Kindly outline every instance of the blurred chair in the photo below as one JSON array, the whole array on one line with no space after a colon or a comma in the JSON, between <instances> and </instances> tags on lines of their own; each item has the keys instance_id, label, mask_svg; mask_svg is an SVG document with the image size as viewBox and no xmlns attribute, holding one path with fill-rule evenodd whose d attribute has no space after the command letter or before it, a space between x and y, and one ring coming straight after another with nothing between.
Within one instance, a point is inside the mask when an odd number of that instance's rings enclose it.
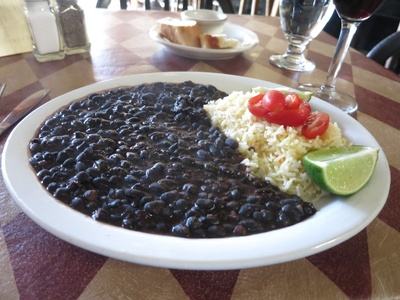
<instances>
[{"instance_id":1,"label":"blurred chair","mask_svg":"<svg viewBox=\"0 0 400 300\"><path fill-rule=\"evenodd\" d=\"M111 0L98 0L96 4L96 8L108 8L110 4ZM127 4L128 0L120 0L120 8L123 9L127 9Z\"/></svg>"},{"instance_id":2,"label":"blurred chair","mask_svg":"<svg viewBox=\"0 0 400 300\"><path fill-rule=\"evenodd\" d=\"M129 1L125 0L120 0L120 8L123 9L127 9L127 2Z\"/></svg>"},{"instance_id":3,"label":"blurred chair","mask_svg":"<svg viewBox=\"0 0 400 300\"><path fill-rule=\"evenodd\" d=\"M231 1L232 0L216 0L216 2L224 13L233 14L235 13L235 10ZM197 2L196 8L209 9L214 9L214 0L200 0L196 1L196 0L194 1ZM184 1L186 0L182 0Z\"/></svg>"},{"instance_id":4,"label":"blurred chair","mask_svg":"<svg viewBox=\"0 0 400 300\"><path fill-rule=\"evenodd\" d=\"M397 31L384 39L377 44L368 52L366 56L370 58L389 69L400 75L400 31Z\"/></svg>"},{"instance_id":5,"label":"blurred chair","mask_svg":"<svg viewBox=\"0 0 400 300\"><path fill-rule=\"evenodd\" d=\"M204 9L216 9L214 4L218 2L218 5L224 13L229 14L233 14L235 13L235 9L233 7L231 0L191 0L193 1L187 0L176 0L176 2L171 5L170 0L164 0L164 10L171 10L171 6L174 6L173 9L180 10L186 10L190 7L189 6L194 8L195 9L203 8ZM146 9L150 9L151 8L147 6L151 4L150 3L150 0L145 0L145 4L149 3L148 5L145 5Z\"/></svg>"},{"instance_id":6,"label":"blurred chair","mask_svg":"<svg viewBox=\"0 0 400 300\"><path fill-rule=\"evenodd\" d=\"M98 0L96 4L96 8L108 8L108 7L110 4L111 0Z\"/></svg>"},{"instance_id":7,"label":"blurred chair","mask_svg":"<svg viewBox=\"0 0 400 300\"><path fill-rule=\"evenodd\" d=\"M278 14L279 4L280 0L265 0L265 16L277 16ZM250 15L255 15L258 13L259 7L259 0L250 0L251 2ZM244 14L246 3L247 5L247 0L240 0L238 14Z\"/></svg>"}]
</instances>

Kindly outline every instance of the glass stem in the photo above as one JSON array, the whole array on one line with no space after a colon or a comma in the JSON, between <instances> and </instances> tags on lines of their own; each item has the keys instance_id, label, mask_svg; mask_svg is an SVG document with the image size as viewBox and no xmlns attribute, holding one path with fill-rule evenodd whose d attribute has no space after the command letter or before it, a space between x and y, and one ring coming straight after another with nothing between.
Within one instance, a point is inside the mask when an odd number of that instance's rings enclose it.
<instances>
[{"instance_id":1,"label":"glass stem","mask_svg":"<svg viewBox=\"0 0 400 300\"><path fill-rule=\"evenodd\" d=\"M306 44L300 43L302 44L295 44L289 43L288 47L284 56L285 56L289 59L295 63L299 64L304 62L305 58L304 55L304 51L306 47Z\"/></svg>"},{"instance_id":2,"label":"glass stem","mask_svg":"<svg viewBox=\"0 0 400 300\"><path fill-rule=\"evenodd\" d=\"M327 76L324 83L320 89L326 92L334 91L337 78L338 74L340 71L349 49L352 40L360 22L349 22L341 19L341 30L336 48L330 65L328 71Z\"/></svg>"}]
</instances>

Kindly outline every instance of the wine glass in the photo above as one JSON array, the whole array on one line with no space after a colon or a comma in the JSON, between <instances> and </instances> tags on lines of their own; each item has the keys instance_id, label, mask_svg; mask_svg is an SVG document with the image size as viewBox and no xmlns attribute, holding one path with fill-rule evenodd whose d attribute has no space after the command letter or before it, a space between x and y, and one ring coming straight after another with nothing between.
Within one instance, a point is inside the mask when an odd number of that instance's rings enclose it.
<instances>
[{"instance_id":1,"label":"wine glass","mask_svg":"<svg viewBox=\"0 0 400 300\"><path fill-rule=\"evenodd\" d=\"M304 52L307 46L322 30L331 17L334 11L334 6L331 0L281 0L279 9L280 13L280 20L282 29L289 43L287 50L283 55L272 55L269 60L275 66L293 71L312 71L315 67L315 63L305 59Z\"/></svg>"},{"instance_id":2,"label":"wine glass","mask_svg":"<svg viewBox=\"0 0 400 300\"><path fill-rule=\"evenodd\" d=\"M326 76L325 82L321 85L307 84L301 84L298 89L312 91L313 95L332 104L348 114L354 113L358 107L356 100L350 95L336 91L335 86L336 81L344 60L347 54L352 40L360 23L370 17L385 0L333 0L337 12L341 20L341 30L336 48Z\"/></svg>"}]
</instances>

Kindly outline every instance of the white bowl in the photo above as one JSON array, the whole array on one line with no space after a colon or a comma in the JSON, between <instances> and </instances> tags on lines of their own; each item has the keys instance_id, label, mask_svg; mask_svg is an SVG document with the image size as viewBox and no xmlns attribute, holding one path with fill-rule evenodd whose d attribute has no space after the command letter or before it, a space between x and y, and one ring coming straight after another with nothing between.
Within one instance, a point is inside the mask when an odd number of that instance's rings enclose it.
<instances>
[{"instance_id":1,"label":"white bowl","mask_svg":"<svg viewBox=\"0 0 400 300\"><path fill-rule=\"evenodd\" d=\"M184 20L194 20L198 23L201 33L219 34L223 33L224 25L227 20L227 15L213 10L205 9L198 9L194 10L188 10L181 12L181 18Z\"/></svg>"}]
</instances>

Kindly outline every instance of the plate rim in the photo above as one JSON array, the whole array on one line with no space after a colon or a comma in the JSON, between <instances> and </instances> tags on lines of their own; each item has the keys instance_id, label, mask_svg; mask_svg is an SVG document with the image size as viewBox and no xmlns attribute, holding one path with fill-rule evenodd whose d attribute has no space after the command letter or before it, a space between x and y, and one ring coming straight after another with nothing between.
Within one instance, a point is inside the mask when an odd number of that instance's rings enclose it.
<instances>
[{"instance_id":1,"label":"plate rim","mask_svg":"<svg viewBox=\"0 0 400 300\"><path fill-rule=\"evenodd\" d=\"M20 143L20 136L28 135L27 128L32 131L32 123L41 124L45 119L33 121L39 116L44 115L47 110L49 116L60 108L60 104L71 98L68 103L77 99L76 95L87 96L89 90L94 92L119 86L123 83L140 81L147 82L155 77L160 81L167 82L178 82L189 80L196 82L213 82L213 84L224 81L228 82L245 80L250 83L262 83L272 87L277 87L282 85L258 79L226 74L202 72L165 72L139 74L121 77L99 82L71 91L53 99L32 112L19 123L11 133L5 144L2 157L2 171L5 184L15 202L33 221L50 233L74 245L96 253L121 260L153 266L184 269L207 270L223 270L264 266L299 259L328 249L350 238L358 233L372 222L381 210L386 202L390 185L390 174L389 165L383 150L375 139L360 123L331 105L313 97L314 104L318 106L327 107L336 115L343 115L347 124L356 125L371 137L374 145L380 148L377 170L384 171L385 182L382 187L383 192L381 201L374 207L373 211L363 217L363 221L345 232L333 233L331 238L304 248L288 251L283 254L271 249L266 249L267 254L249 255L248 252L259 251L260 243L265 244L264 238L286 245L283 237L291 236L295 233L300 235L310 220L315 219L317 214L309 219L293 226L269 232L243 237L212 239L188 239L135 232L95 221L89 217L72 209L65 210L66 206L49 195L50 207L58 212L66 213L70 219L81 223L79 227L74 223L67 234L60 223L54 224L50 222L59 222L59 217L35 211L36 207L33 203L21 198L26 191L21 192L12 173L12 164L19 155L28 155L28 150L17 151L12 147L16 142ZM185 251L203 246L229 248L239 243L247 243L246 248L233 249L231 253L213 256L215 251L204 250L195 257L186 258L187 253L179 253L183 257L178 257L175 252L171 257L169 251ZM324 209L333 205L336 210L346 206L346 202L353 196L344 200L340 196L333 199L321 200L318 205ZM47 193L38 181L35 175L32 171L25 184L33 184L39 189L30 190L29 195L33 197ZM162 247L151 248L155 252L143 253L133 253L125 247L136 247L142 250L143 246L138 244L137 240L148 242L154 247L161 242ZM104 248L106 241L115 242L117 237L130 237L128 245L115 249L113 245L109 248ZM84 230L94 230L95 235L92 240L74 235L78 230L82 230L82 224L89 227ZM378 175L377 171L373 175L374 181ZM97 230L102 230L99 235Z\"/></svg>"}]
</instances>

